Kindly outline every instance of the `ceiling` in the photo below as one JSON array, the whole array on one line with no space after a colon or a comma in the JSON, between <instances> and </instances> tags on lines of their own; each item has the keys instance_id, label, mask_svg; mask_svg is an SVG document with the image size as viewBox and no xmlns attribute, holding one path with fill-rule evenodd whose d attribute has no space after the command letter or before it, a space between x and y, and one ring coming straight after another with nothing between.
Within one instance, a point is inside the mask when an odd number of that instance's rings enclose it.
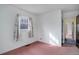
<instances>
[{"instance_id":1,"label":"ceiling","mask_svg":"<svg viewBox=\"0 0 79 59\"><path fill-rule=\"evenodd\" d=\"M77 4L16 4L18 5L14 5L17 7L25 10L31 13L38 14L44 13L52 10L56 10L61 9L61 10L67 12L65 11L70 11L79 10L79 5Z\"/></svg>"}]
</instances>

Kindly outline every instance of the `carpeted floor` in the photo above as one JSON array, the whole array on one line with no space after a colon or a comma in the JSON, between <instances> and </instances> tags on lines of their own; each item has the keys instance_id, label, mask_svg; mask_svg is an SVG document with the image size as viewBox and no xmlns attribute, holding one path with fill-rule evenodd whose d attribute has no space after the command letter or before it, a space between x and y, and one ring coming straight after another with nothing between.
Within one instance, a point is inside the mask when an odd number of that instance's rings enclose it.
<instances>
[{"instance_id":1,"label":"carpeted floor","mask_svg":"<svg viewBox=\"0 0 79 59\"><path fill-rule=\"evenodd\" d=\"M79 54L79 50L76 46L68 47L59 47L48 44L40 42L35 42L31 44L30 45L19 48L11 51L3 54L4 55L71 55L71 54L73 55L77 54L75 55Z\"/></svg>"}]
</instances>

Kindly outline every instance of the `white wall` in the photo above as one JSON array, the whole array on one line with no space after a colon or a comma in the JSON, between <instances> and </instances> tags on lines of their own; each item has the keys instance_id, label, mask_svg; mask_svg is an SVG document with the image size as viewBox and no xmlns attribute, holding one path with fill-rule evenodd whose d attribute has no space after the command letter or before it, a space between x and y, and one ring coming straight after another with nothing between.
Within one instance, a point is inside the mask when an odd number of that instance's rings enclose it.
<instances>
[{"instance_id":1,"label":"white wall","mask_svg":"<svg viewBox=\"0 0 79 59\"><path fill-rule=\"evenodd\" d=\"M42 41L42 42L45 42L56 46L61 46L61 11L60 10L53 11L46 13L39 16L38 16L38 32L39 32L38 36L41 37L39 38L41 42ZM41 38L41 39L40 38Z\"/></svg>"},{"instance_id":2,"label":"white wall","mask_svg":"<svg viewBox=\"0 0 79 59\"><path fill-rule=\"evenodd\" d=\"M70 18L75 17L79 14L79 10L75 10L73 11L63 12L63 18Z\"/></svg>"},{"instance_id":3,"label":"white wall","mask_svg":"<svg viewBox=\"0 0 79 59\"><path fill-rule=\"evenodd\" d=\"M0 54L8 51L22 46L25 45L26 45L35 41L37 41L37 34L36 36L37 32L37 28L36 17L35 15L30 13L26 11L24 11L15 7L14 7L10 5L0 5ZM18 13L22 15L32 17L33 22L33 26L34 36L33 38L28 38L20 40L16 42L13 37L14 25L14 23L16 19L16 14Z\"/></svg>"}]
</instances>

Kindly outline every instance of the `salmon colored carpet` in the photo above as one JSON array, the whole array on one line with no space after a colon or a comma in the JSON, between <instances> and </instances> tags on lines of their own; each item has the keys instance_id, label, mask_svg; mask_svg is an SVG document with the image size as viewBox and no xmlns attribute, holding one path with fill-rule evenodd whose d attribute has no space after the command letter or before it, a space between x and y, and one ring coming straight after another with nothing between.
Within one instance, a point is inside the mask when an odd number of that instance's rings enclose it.
<instances>
[{"instance_id":1,"label":"salmon colored carpet","mask_svg":"<svg viewBox=\"0 0 79 59\"><path fill-rule=\"evenodd\" d=\"M73 54L71 55L79 54L79 50L76 46L68 47L59 47L48 44L40 42L35 42L27 46L24 46L22 47L11 51L3 54L4 55L70 55Z\"/></svg>"}]
</instances>

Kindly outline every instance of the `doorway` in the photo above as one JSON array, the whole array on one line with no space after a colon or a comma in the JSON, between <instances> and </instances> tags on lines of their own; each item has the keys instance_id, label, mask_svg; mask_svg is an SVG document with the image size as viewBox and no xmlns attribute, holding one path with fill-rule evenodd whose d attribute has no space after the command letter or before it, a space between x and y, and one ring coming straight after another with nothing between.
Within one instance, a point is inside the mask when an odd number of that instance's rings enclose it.
<instances>
[{"instance_id":1,"label":"doorway","mask_svg":"<svg viewBox=\"0 0 79 59\"><path fill-rule=\"evenodd\" d=\"M68 47L67 46L69 47L76 46L76 19L72 17L71 18L67 18L63 19L62 26L63 24L62 31L63 29L63 33L62 44L63 42L62 46Z\"/></svg>"},{"instance_id":2,"label":"doorway","mask_svg":"<svg viewBox=\"0 0 79 59\"><path fill-rule=\"evenodd\" d=\"M79 49L79 14L76 18L76 45Z\"/></svg>"}]
</instances>

